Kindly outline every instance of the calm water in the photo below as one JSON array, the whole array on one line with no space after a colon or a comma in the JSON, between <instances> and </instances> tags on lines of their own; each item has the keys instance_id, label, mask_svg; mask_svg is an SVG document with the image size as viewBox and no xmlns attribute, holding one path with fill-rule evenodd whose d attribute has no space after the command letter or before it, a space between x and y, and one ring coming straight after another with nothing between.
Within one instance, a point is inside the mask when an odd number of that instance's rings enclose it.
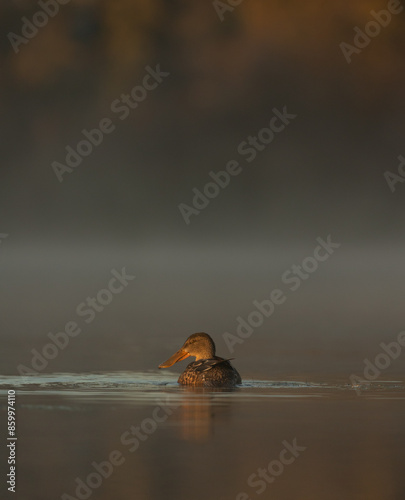
<instances>
[{"instance_id":1,"label":"calm water","mask_svg":"<svg viewBox=\"0 0 405 500\"><path fill-rule=\"evenodd\" d=\"M403 472L405 457L405 385L399 381L376 382L354 389L343 382L316 383L287 381L246 380L241 388L218 391L178 387L177 374L167 371L145 373L121 372L86 374L47 374L26 378L7 376L0 377L2 428L6 428L6 393L11 388L16 389L17 411L17 494L6 493L6 497L31 500L78 499L202 499L313 499L403 500L405 496L405 478ZM1 454L5 455L4 439Z\"/></svg>"}]
</instances>

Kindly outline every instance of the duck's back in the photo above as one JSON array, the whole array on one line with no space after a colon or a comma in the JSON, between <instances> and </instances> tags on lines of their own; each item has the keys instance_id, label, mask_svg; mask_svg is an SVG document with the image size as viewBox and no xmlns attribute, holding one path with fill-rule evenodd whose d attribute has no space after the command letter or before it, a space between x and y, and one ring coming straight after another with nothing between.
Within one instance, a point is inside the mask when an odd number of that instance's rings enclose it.
<instances>
[{"instance_id":1,"label":"duck's back","mask_svg":"<svg viewBox=\"0 0 405 500\"><path fill-rule=\"evenodd\" d=\"M241 378L239 374L229 361L216 356L215 358L199 360L189 364L179 378L178 383L185 385L191 385L211 387L231 387L242 383Z\"/></svg>"}]
</instances>

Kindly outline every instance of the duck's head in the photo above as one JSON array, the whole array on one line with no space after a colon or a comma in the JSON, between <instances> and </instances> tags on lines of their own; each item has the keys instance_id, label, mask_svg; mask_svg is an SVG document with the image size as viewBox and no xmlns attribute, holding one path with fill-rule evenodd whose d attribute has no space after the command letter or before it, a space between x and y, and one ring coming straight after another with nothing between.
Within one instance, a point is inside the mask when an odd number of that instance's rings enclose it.
<instances>
[{"instance_id":1,"label":"duck's head","mask_svg":"<svg viewBox=\"0 0 405 500\"><path fill-rule=\"evenodd\" d=\"M167 368L184 359L190 356L195 357L196 360L213 358L215 355L215 344L211 337L205 333L195 333L188 338L180 349L166 361L158 366L161 368Z\"/></svg>"}]
</instances>

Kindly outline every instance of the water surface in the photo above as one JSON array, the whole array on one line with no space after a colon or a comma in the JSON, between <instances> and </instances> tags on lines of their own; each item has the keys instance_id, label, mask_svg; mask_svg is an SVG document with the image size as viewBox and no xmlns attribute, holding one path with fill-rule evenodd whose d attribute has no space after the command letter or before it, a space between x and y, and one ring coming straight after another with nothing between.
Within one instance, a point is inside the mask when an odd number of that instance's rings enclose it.
<instances>
[{"instance_id":1,"label":"water surface","mask_svg":"<svg viewBox=\"0 0 405 500\"><path fill-rule=\"evenodd\" d=\"M338 383L330 379L321 383L305 381L249 380L234 390L218 390L177 386L177 373L161 372L62 373L24 377L0 376L1 409L2 421L6 420L5 405L7 389L15 388L17 403L17 498L43 500L65 498L130 499L252 499L263 498L288 499L403 499L405 492L403 465L405 457L405 388L402 381L375 381L354 389L345 382Z\"/></svg>"}]
</instances>

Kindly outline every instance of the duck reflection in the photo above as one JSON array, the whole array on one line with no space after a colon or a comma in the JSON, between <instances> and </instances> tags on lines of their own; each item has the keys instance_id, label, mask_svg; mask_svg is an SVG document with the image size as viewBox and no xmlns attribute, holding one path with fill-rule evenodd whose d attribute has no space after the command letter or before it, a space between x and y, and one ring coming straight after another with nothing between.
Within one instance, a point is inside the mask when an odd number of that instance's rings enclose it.
<instances>
[{"instance_id":1,"label":"duck reflection","mask_svg":"<svg viewBox=\"0 0 405 500\"><path fill-rule=\"evenodd\" d=\"M178 425L180 436L184 440L192 442L203 442L211 439L215 432L215 424L230 421L232 414L232 398L228 398L229 393L235 392L241 390L238 388L212 388L189 386L185 386L181 388L181 401L178 410L174 413L172 418L176 425Z\"/></svg>"}]
</instances>

